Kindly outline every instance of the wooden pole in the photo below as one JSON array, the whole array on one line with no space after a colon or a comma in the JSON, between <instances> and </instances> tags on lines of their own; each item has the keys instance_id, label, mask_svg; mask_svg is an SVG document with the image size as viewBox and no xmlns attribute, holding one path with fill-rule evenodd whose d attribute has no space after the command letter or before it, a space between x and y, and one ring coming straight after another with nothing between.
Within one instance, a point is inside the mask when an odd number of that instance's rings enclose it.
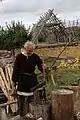
<instances>
[{"instance_id":1,"label":"wooden pole","mask_svg":"<svg viewBox=\"0 0 80 120\"><path fill-rule=\"evenodd\" d=\"M52 120L73 120L74 111L73 96L73 91L69 90L61 89L63 90L57 90L52 92Z\"/></svg>"}]
</instances>

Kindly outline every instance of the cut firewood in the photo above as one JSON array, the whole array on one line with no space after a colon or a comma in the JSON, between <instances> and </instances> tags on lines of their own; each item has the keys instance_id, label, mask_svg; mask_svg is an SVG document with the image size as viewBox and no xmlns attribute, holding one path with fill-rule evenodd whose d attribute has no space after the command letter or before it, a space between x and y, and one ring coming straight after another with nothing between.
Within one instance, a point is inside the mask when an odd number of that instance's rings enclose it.
<instances>
[{"instance_id":1,"label":"cut firewood","mask_svg":"<svg viewBox=\"0 0 80 120\"><path fill-rule=\"evenodd\" d=\"M7 70L8 74L11 87L13 88L12 75L13 70L12 65L7 65L6 68L7 66Z\"/></svg>"},{"instance_id":2,"label":"cut firewood","mask_svg":"<svg viewBox=\"0 0 80 120\"><path fill-rule=\"evenodd\" d=\"M0 77L0 86L6 97L8 98L8 93L3 80L1 76Z\"/></svg>"},{"instance_id":3,"label":"cut firewood","mask_svg":"<svg viewBox=\"0 0 80 120\"><path fill-rule=\"evenodd\" d=\"M4 82L7 92L8 92L10 88L9 87L6 80L4 73L2 68L0 68L0 75L2 78Z\"/></svg>"}]
</instances>

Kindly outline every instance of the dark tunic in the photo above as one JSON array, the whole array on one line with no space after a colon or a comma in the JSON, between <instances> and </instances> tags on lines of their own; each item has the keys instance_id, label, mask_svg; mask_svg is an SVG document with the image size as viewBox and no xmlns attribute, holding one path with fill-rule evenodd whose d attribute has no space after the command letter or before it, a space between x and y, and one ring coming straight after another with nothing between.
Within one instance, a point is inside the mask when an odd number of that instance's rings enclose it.
<instances>
[{"instance_id":1,"label":"dark tunic","mask_svg":"<svg viewBox=\"0 0 80 120\"><path fill-rule=\"evenodd\" d=\"M38 55L34 53L30 56L28 56L28 59L25 55L24 56L21 52L16 58L14 65L13 73L12 78L13 82L16 84L17 81L18 85L18 90L24 92L26 92L30 90L30 88L34 87L37 83L38 85L38 83L35 73L34 73L36 65L37 65L38 69L42 72L43 72L42 67L42 61Z\"/></svg>"}]
</instances>

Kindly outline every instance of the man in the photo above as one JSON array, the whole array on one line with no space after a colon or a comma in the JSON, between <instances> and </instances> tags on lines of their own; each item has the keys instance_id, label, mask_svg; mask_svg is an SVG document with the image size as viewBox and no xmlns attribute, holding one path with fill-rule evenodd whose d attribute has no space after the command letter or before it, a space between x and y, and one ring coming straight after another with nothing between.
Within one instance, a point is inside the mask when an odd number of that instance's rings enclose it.
<instances>
[{"instance_id":1,"label":"man","mask_svg":"<svg viewBox=\"0 0 80 120\"><path fill-rule=\"evenodd\" d=\"M38 80L37 79L34 71L35 71L36 64L38 68L42 73L45 78L45 74L43 73L45 73L43 65L43 62L38 55L34 53L35 45L31 42L27 41L29 42L27 42L24 44L24 48L22 49L20 54L18 54L18 56L16 58L14 65L13 73L12 77L12 81L13 80L15 87L17 82L18 86L18 91L25 92L30 92L30 89L36 85L38 84ZM20 98L19 96L19 100L20 104L19 103L20 114L21 118L23 116L24 102L25 98L21 96Z\"/></svg>"}]
</instances>

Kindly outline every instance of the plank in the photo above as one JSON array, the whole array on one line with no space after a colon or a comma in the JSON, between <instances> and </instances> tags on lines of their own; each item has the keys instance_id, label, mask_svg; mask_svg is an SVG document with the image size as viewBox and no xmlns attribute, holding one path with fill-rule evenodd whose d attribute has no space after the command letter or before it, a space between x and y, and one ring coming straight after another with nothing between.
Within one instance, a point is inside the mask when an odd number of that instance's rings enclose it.
<instances>
[{"instance_id":1,"label":"plank","mask_svg":"<svg viewBox=\"0 0 80 120\"><path fill-rule=\"evenodd\" d=\"M10 82L8 72L6 65L5 67L5 74L6 80L10 88Z\"/></svg>"},{"instance_id":2,"label":"plank","mask_svg":"<svg viewBox=\"0 0 80 120\"><path fill-rule=\"evenodd\" d=\"M12 75L13 69L11 65L7 65L6 68L7 66L7 70L8 74L11 87L13 88Z\"/></svg>"},{"instance_id":3,"label":"plank","mask_svg":"<svg viewBox=\"0 0 80 120\"><path fill-rule=\"evenodd\" d=\"M54 119L55 120L75 120L73 119L74 113L74 104L73 95L73 91L69 90L61 89L63 90L56 89L58 90L52 91L52 120Z\"/></svg>"},{"instance_id":4,"label":"plank","mask_svg":"<svg viewBox=\"0 0 80 120\"><path fill-rule=\"evenodd\" d=\"M4 82L7 92L8 92L10 88L9 87L6 80L4 73L2 68L0 68L0 75L2 78Z\"/></svg>"},{"instance_id":5,"label":"plank","mask_svg":"<svg viewBox=\"0 0 80 120\"><path fill-rule=\"evenodd\" d=\"M6 97L8 98L8 95L6 87L3 80L1 76L0 77L0 86Z\"/></svg>"},{"instance_id":6,"label":"plank","mask_svg":"<svg viewBox=\"0 0 80 120\"><path fill-rule=\"evenodd\" d=\"M51 43L52 44L48 43L41 43L40 45L40 43L36 45L36 49L47 48L48 48L61 47L66 45L66 43L55 43L57 44ZM80 43L74 42L69 43L67 46L76 46L80 45Z\"/></svg>"}]
</instances>

